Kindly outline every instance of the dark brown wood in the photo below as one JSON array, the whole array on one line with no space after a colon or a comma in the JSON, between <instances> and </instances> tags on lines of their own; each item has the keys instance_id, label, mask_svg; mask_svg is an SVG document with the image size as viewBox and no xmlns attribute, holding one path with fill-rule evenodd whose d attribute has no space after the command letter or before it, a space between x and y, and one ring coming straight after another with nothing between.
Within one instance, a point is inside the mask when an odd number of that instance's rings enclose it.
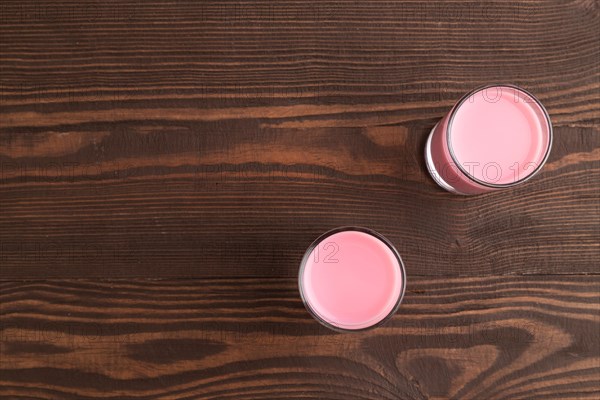
<instances>
[{"instance_id":1,"label":"dark brown wood","mask_svg":"<svg viewBox=\"0 0 600 400\"><path fill-rule=\"evenodd\" d=\"M321 232L340 225L366 225L388 236L400 248L412 275L597 272L600 235L599 183L600 178L598 2L473 3L429 4L398 2L283 3L137 2L30 3L2 2L2 115L0 143L2 221L1 252L5 277L165 277L294 276L303 250ZM461 198L441 191L427 175L422 154L425 137L435 123L464 92L490 80L522 84L541 98L555 123L556 141L548 167L532 182L518 189L472 198Z\"/></svg>"},{"instance_id":2,"label":"dark brown wood","mask_svg":"<svg viewBox=\"0 0 600 400\"><path fill-rule=\"evenodd\" d=\"M305 1L1 1L0 14L0 398L85 399L267 399L271 398L366 399L579 399L600 397L599 305L600 277L600 5L594 0L509 2ZM554 125L555 145L543 172L522 187L481 196L461 197L444 192L428 177L423 158L424 141L432 127L466 91L489 82L515 83L533 92L547 107ZM399 313L385 327L359 335L334 335L312 321L299 300L294 281L303 251L320 233L340 225L363 225L385 234L399 249L408 270L408 295Z\"/></svg>"},{"instance_id":3,"label":"dark brown wood","mask_svg":"<svg viewBox=\"0 0 600 400\"><path fill-rule=\"evenodd\" d=\"M364 399L568 399L599 398L600 346L598 339L600 288L600 276L498 276L483 278L412 278L401 311L385 326L363 334L338 334L327 330L309 316L299 298L295 279L236 279L163 281L135 280L100 282L87 280L6 282L1 285L2 323L2 383L6 394L47 399L117 398L122 399L157 398L244 399L269 398Z\"/></svg>"}]
</instances>

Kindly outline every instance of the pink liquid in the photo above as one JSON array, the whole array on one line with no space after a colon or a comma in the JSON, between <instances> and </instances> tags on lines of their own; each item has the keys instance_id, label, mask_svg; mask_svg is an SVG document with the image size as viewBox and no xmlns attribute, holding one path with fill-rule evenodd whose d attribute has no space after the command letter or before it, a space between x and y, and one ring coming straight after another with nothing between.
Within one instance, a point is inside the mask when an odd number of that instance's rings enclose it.
<instances>
[{"instance_id":1,"label":"pink liquid","mask_svg":"<svg viewBox=\"0 0 600 400\"><path fill-rule=\"evenodd\" d=\"M481 193L516 184L536 173L545 161L551 144L551 127L547 115L540 104L525 92L510 86L496 86L477 91L457 105L436 127L432 133L426 152L426 157L431 170L443 181L435 180L447 189L463 194L472 194Z\"/></svg>"},{"instance_id":2,"label":"pink liquid","mask_svg":"<svg viewBox=\"0 0 600 400\"><path fill-rule=\"evenodd\" d=\"M307 259L300 277L303 298L310 310L324 321L338 328L352 330L367 328L385 319L396 307L403 291L403 270L398 259L392 250L382 241L367 233L356 231L343 231L334 234L321 241L312 251Z\"/></svg>"}]
</instances>

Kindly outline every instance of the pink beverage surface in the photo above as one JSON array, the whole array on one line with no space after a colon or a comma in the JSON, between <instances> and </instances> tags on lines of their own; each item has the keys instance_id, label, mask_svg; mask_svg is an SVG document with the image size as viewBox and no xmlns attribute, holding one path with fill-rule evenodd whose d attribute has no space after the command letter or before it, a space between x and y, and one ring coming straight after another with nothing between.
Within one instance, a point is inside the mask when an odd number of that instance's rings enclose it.
<instances>
[{"instance_id":1,"label":"pink beverage surface","mask_svg":"<svg viewBox=\"0 0 600 400\"><path fill-rule=\"evenodd\" d=\"M539 105L525 93L510 87L492 87L476 93L459 106L449 129L450 143L457 162L472 176L484 182L495 184L509 184L524 178L531 174L539 164L543 162L549 142L549 128L543 111Z\"/></svg>"},{"instance_id":2,"label":"pink beverage surface","mask_svg":"<svg viewBox=\"0 0 600 400\"><path fill-rule=\"evenodd\" d=\"M401 294L403 277L400 265L392 250L383 242L370 234L356 231L343 231L329 236L316 246L305 265L302 280L304 298L314 312L322 319L334 326L345 329L359 329L369 327L383 320L394 308Z\"/></svg>"}]
</instances>

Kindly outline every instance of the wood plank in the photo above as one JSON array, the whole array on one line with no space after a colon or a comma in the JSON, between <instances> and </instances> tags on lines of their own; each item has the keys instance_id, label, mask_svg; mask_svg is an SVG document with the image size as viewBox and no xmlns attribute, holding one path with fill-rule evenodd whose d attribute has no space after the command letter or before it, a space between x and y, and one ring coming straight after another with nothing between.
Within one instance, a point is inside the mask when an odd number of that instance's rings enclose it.
<instances>
[{"instance_id":1,"label":"wood plank","mask_svg":"<svg viewBox=\"0 0 600 400\"><path fill-rule=\"evenodd\" d=\"M397 101L399 97L428 89L429 93L453 101L474 85L496 81L510 81L535 89L560 121L588 125L599 116L590 105L599 103L596 94L600 48L597 42L600 6L591 0L508 2L495 1L476 3L469 1L443 2L369 1L286 1L275 4L268 1L230 2L89 1L61 2L3 1L0 9L2 21L2 81L9 106L26 105L10 111L37 111L27 105L37 98L54 100L55 107L40 100L41 111L89 111L88 120L97 120L99 114L121 100L139 101L150 107L160 108L160 98L171 98L171 108L184 103L186 98L214 98L215 104L262 105L281 97L283 104L298 104L305 96L349 104ZM15 124L39 125L48 115L36 115L32 118L13 119ZM127 113L116 111L110 120ZM276 116L276 110L265 110L265 114Z\"/></svg>"},{"instance_id":2,"label":"wood plank","mask_svg":"<svg viewBox=\"0 0 600 400\"><path fill-rule=\"evenodd\" d=\"M301 0L292 2L44 2L3 1L0 7L0 51L0 258L3 278L293 276L306 246L323 231L341 225L365 225L387 235L399 248L411 274L472 276L511 273L596 273L600 249L600 74L599 5L593 1L419 3L415 2L314 2ZM422 154L426 135L457 98L474 86L492 81L518 83L538 95L549 109L557 134L550 162L539 177L519 189L466 199L442 192L427 175Z\"/></svg>"},{"instance_id":3,"label":"wood plank","mask_svg":"<svg viewBox=\"0 0 600 400\"><path fill-rule=\"evenodd\" d=\"M313 239L328 229L345 225L363 225L382 232L397 246L411 275L478 275L506 273L596 273L600 251L600 135L594 130L579 128L557 128L555 150L540 176L520 188L469 198L450 195L437 187L425 171L421 148L427 132L421 124L404 127L301 131L258 131L245 136L242 125L218 134L207 127L173 132L161 124L145 134L137 124L129 132L100 135L77 133L3 136L4 150L14 155L4 159L4 179L0 188L0 256L3 278L82 277L224 277L247 276L294 277L303 253ZM91 163L98 154L104 161Z\"/></svg>"},{"instance_id":4,"label":"wood plank","mask_svg":"<svg viewBox=\"0 0 600 400\"><path fill-rule=\"evenodd\" d=\"M384 327L358 334L335 334L313 321L302 305L294 279L134 280L100 281L82 280L1 282L1 335L0 391L11 398L64 399L125 399L158 398L247 399L253 398L384 399L568 399L597 398L600 393L600 349L598 339L600 320L600 276L565 276L500 276L484 278L445 278L411 277L401 310Z\"/></svg>"},{"instance_id":5,"label":"wood plank","mask_svg":"<svg viewBox=\"0 0 600 400\"><path fill-rule=\"evenodd\" d=\"M307 1L31 1L2 0L0 10L0 397L14 399L257 399L282 398L347 400L468 399L479 400L596 399L600 397L600 112L600 2L589 0L507 2ZM427 175L422 154L427 133L459 97L473 87L491 82L515 83L535 93L547 107L555 128L555 144L548 163L538 177L518 189L468 198L443 193ZM318 325L303 308L294 279L304 250L318 234L340 225L364 225L382 232L397 246L407 266L408 290L400 312L383 327L360 334L335 334Z\"/></svg>"}]
</instances>

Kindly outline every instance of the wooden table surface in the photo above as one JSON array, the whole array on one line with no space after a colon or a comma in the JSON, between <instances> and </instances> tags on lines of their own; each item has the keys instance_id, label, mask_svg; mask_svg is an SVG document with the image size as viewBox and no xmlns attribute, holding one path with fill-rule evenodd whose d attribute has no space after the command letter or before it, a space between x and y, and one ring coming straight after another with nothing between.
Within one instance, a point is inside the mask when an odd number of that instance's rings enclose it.
<instances>
[{"instance_id":1,"label":"wooden table surface","mask_svg":"<svg viewBox=\"0 0 600 400\"><path fill-rule=\"evenodd\" d=\"M4 1L0 5L0 185L0 298L1 310L0 397L8 399L319 399L360 400L425 399L598 399L600 395L600 27L600 5L594 0L506 2L328 1ZM533 92L546 106L554 123L555 143L547 165L533 181L514 189L473 197L454 196L437 187L424 169L423 147L430 129L466 91L489 82L515 83ZM303 308L296 284L299 261L310 242L326 230L343 225L367 226L387 236L398 248L407 266L408 290L399 312L384 326L363 334L336 334L318 325Z\"/></svg>"}]
</instances>

